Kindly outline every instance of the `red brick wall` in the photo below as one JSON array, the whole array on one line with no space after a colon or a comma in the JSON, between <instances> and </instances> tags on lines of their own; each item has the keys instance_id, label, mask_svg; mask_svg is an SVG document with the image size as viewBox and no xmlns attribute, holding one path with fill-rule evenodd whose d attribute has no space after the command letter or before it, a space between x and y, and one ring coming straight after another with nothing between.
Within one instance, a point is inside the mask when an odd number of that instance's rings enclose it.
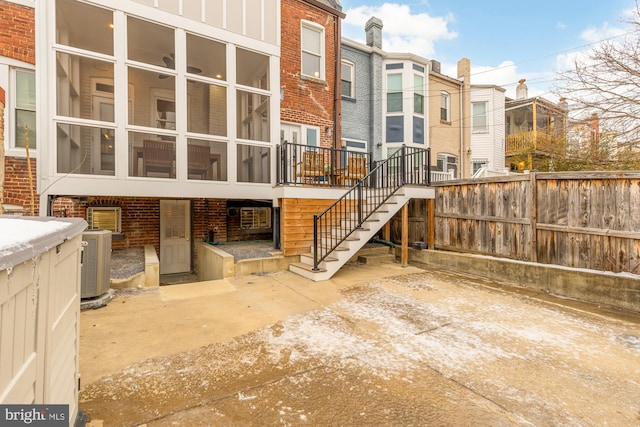
<instances>
[{"instance_id":1,"label":"red brick wall","mask_svg":"<svg viewBox=\"0 0 640 427\"><path fill-rule=\"evenodd\" d=\"M227 241L226 216L226 211L227 205L226 200L212 199L197 199L193 201L193 240L198 241L208 239L209 230L214 231L214 241L223 242Z\"/></svg>"},{"instance_id":2,"label":"red brick wall","mask_svg":"<svg viewBox=\"0 0 640 427\"><path fill-rule=\"evenodd\" d=\"M116 238L112 239L112 249L121 249L135 247L141 247L148 244L153 244L159 254L160 198L108 197L89 197L85 199L57 198L53 204L52 215L58 217L77 217L86 219L86 208L93 206L116 206L121 208L122 239ZM208 238L208 230L215 230L215 241L226 241L226 200L212 199L192 199L193 241L202 241Z\"/></svg>"},{"instance_id":3,"label":"red brick wall","mask_svg":"<svg viewBox=\"0 0 640 427\"><path fill-rule=\"evenodd\" d=\"M35 9L0 0L0 56L7 57L26 62L31 64L35 64L35 19L34 10Z\"/></svg>"},{"instance_id":4,"label":"red brick wall","mask_svg":"<svg viewBox=\"0 0 640 427\"><path fill-rule=\"evenodd\" d=\"M282 0L281 7L281 85L284 90L284 99L281 103L281 121L320 126L320 145L325 146L332 146L333 137L326 133L326 127L334 128L335 64L336 17L319 9L315 8L300 0ZM301 23L302 19L322 25L325 30L325 81L301 77Z\"/></svg>"},{"instance_id":5,"label":"red brick wall","mask_svg":"<svg viewBox=\"0 0 640 427\"><path fill-rule=\"evenodd\" d=\"M5 93L4 89L0 86L0 164L4 165L5 160L4 151L4 121L5 99ZM5 177L4 166L0 170L0 214L4 213L2 206L4 203L4 175Z\"/></svg>"},{"instance_id":6,"label":"red brick wall","mask_svg":"<svg viewBox=\"0 0 640 427\"><path fill-rule=\"evenodd\" d=\"M35 65L35 22L34 9L5 1L0 0L0 56L6 57L26 62ZM5 157L4 170L5 176L3 192L3 203L23 206L23 214L31 215L31 204L27 163L25 158ZM35 215L38 215L39 198L35 192L36 182L36 159L32 158L31 163L34 191L34 207Z\"/></svg>"},{"instance_id":7,"label":"red brick wall","mask_svg":"<svg viewBox=\"0 0 640 427\"><path fill-rule=\"evenodd\" d=\"M6 157L4 167L5 176L3 198L4 196L4 203L23 206L23 215L31 215L31 206L32 204L29 183L29 178L26 158ZM33 157L30 162L34 199L34 214L38 216L39 210L39 197L36 191L36 184L37 180L36 169L36 161Z\"/></svg>"}]
</instances>

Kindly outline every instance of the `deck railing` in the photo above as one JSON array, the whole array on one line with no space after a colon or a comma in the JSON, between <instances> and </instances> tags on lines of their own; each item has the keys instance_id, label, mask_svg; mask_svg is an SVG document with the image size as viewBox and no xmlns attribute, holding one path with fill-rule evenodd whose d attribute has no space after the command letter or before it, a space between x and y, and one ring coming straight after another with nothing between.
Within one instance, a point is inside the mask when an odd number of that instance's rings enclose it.
<instances>
[{"instance_id":1,"label":"deck railing","mask_svg":"<svg viewBox=\"0 0 640 427\"><path fill-rule=\"evenodd\" d=\"M558 151L561 147L559 144L559 138L553 136L547 133L539 131L531 131L505 136L506 145L506 155L512 155L524 152L533 151L537 151L550 154Z\"/></svg>"},{"instance_id":2,"label":"deck railing","mask_svg":"<svg viewBox=\"0 0 640 427\"><path fill-rule=\"evenodd\" d=\"M306 145L285 142L277 147L277 183L281 185L297 185L336 186L351 185L355 180L363 177L371 170L372 158L370 153L349 150Z\"/></svg>"}]
</instances>

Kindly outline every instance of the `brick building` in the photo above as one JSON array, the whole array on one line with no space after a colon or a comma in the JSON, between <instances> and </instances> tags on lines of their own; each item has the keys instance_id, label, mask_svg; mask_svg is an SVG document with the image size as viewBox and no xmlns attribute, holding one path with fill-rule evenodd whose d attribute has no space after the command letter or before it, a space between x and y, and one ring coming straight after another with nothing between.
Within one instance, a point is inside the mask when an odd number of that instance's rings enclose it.
<instances>
[{"instance_id":1,"label":"brick building","mask_svg":"<svg viewBox=\"0 0 640 427\"><path fill-rule=\"evenodd\" d=\"M37 144L35 112L35 24L34 1L22 0L0 0L0 87L6 92L4 114L2 115L5 125L0 136L4 146L4 175L2 201L5 212L29 214L38 214L39 209L36 191L36 168ZM27 142L29 147L29 160L27 156ZM26 131L28 126L28 136Z\"/></svg>"},{"instance_id":2,"label":"brick building","mask_svg":"<svg viewBox=\"0 0 640 427\"><path fill-rule=\"evenodd\" d=\"M277 186L277 146L281 135L280 116L286 133L292 129L303 136L299 141L331 148L339 139L336 55L339 51L340 18L340 4L331 0L276 0L229 2L225 0L157 3L141 0L130 0L115 4L95 0L0 0L0 87L7 87L6 128L3 135L6 154L4 203L21 208L23 214L85 217L91 227L112 229L114 249L153 244L160 255L161 274L194 270L194 242L205 240L227 241L251 239L272 239L279 245L279 201L291 196ZM36 24L38 30L38 69L35 65ZM37 147L36 128L46 143ZM40 87L37 101L34 86L37 77Z\"/></svg>"}]
</instances>

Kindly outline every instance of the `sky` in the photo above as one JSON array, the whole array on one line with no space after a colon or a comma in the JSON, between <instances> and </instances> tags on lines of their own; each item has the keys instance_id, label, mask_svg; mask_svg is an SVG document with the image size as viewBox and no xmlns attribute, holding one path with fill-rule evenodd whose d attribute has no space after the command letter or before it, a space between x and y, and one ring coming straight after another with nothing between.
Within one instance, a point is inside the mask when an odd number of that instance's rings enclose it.
<instances>
[{"instance_id":1,"label":"sky","mask_svg":"<svg viewBox=\"0 0 640 427\"><path fill-rule=\"evenodd\" d=\"M507 97L515 98L515 90L518 80L524 78L529 89L529 96L540 96L555 102L559 99L554 91L558 72L565 71L572 63L574 57L583 55L601 40L615 39L630 31L631 26L627 23L636 7L634 0L581 1L573 0L540 0L533 2L517 2L505 0L419 0L415 1L341 0L342 9L346 16L342 26L342 37L365 43L364 25L373 15L382 20L383 50L388 52L411 53L441 62L443 74L456 77L456 62L463 57L470 58L472 69L471 84L494 84L505 88Z\"/></svg>"}]
</instances>

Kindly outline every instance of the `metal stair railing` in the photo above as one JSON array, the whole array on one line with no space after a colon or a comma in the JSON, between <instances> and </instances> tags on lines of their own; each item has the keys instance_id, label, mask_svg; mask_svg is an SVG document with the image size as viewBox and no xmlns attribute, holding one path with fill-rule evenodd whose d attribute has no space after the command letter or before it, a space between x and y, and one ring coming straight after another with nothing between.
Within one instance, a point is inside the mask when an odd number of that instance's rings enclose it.
<instances>
[{"instance_id":1,"label":"metal stair railing","mask_svg":"<svg viewBox=\"0 0 640 427\"><path fill-rule=\"evenodd\" d=\"M418 185L431 185L430 166L430 150L403 146L387 158L378 162L365 177L358 181L340 198L319 215L314 215L313 271L318 271L320 262L324 260L350 236L392 196L403 186L407 184Z\"/></svg>"}]
</instances>

